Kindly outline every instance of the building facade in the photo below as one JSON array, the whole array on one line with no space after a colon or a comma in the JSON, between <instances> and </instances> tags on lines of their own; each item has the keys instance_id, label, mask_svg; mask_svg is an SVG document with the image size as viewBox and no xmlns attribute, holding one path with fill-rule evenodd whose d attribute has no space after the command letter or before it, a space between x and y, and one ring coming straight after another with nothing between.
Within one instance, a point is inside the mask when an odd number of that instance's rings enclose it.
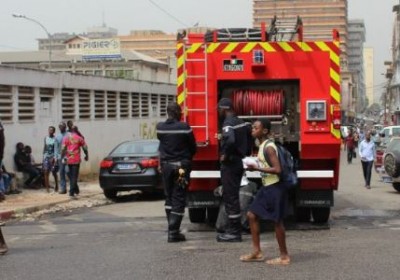
<instances>
[{"instance_id":1,"label":"building facade","mask_svg":"<svg viewBox=\"0 0 400 280\"><path fill-rule=\"evenodd\" d=\"M363 54L364 60L365 83L365 88L366 96L368 100L368 104L369 106L375 103L379 103L379 98L376 94L375 96L374 87L374 49L371 47L366 47Z\"/></svg>"},{"instance_id":2,"label":"building facade","mask_svg":"<svg viewBox=\"0 0 400 280\"><path fill-rule=\"evenodd\" d=\"M364 22L363 20L349 20L348 27L348 67L350 71L354 73L355 84L357 95L357 112L364 112L368 105L366 94L365 78L364 57L364 44L366 37L366 32Z\"/></svg>"}]
</instances>

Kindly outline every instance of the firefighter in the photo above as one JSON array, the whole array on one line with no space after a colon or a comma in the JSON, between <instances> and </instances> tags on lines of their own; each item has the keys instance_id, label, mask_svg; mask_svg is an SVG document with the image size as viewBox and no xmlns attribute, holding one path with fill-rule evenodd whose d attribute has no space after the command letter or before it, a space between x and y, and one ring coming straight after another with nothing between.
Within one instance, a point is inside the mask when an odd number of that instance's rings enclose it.
<instances>
[{"instance_id":1,"label":"firefighter","mask_svg":"<svg viewBox=\"0 0 400 280\"><path fill-rule=\"evenodd\" d=\"M217 242L242 242L241 231L241 212L239 198L239 192L241 180L244 171L242 159L251 153L252 140L251 133L251 125L238 118L233 109L233 105L231 99L227 98L222 98L218 104L218 110L219 116L222 121L222 131L220 147L221 181L223 188L223 200L228 218L228 224L225 233L221 233L217 235Z\"/></svg>"},{"instance_id":2,"label":"firefighter","mask_svg":"<svg viewBox=\"0 0 400 280\"><path fill-rule=\"evenodd\" d=\"M157 124L157 137L160 141L159 151L160 153L160 173L161 171L164 184L164 190L166 198L165 203L165 208L168 224L168 242L178 242L186 240L185 236L180 233L180 226L184 215L186 199L186 190L189 183L192 159L196 151L196 144L192 129L188 124L180 121L181 117L181 107L176 103L170 103L167 107L167 113L168 117L166 121Z\"/></svg>"}]
</instances>

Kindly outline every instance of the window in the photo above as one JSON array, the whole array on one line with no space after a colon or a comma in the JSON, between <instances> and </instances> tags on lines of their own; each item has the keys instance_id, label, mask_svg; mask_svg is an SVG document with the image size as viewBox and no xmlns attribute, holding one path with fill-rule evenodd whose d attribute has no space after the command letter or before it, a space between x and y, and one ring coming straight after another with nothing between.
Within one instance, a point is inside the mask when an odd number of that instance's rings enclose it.
<instances>
[{"instance_id":1,"label":"window","mask_svg":"<svg viewBox=\"0 0 400 280\"><path fill-rule=\"evenodd\" d=\"M263 50L254 50L253 53L253 63L256 64L264 64L264 54Z\"/></svg>"},{"instance_id":2,"label":"window","mask_svg":"<svg viewBox=\"0 0 400 280\"><path fill-rule=\"evenodd\" d=\"M140 116L143 117L149 117L149 94L145 93L141 93L140 96L141 94L140 112L141 112Z\"/></svg>"},{"instance_id":3,"label":"window","mask_svg":"<svg viewBox=\"0 0 400 280\"><path fill-rule=\"evenodd\" d=\"M116 92L108 91L107 94L107 118L116 118L117 116L117 103Z\"/></svg>"},{"instance_id":4,"label":"window","mask_svg":"<svg viewBox=\"0 0 400 280\"><path fill-rule=\"evenodd\" d=\"M51 106L53 98L54 98L54 90L50 88L41 88L39 89L40 107L40 116L43 117L51 117L52 113L51 108L52 110L52 106Z\"/></svg>"},{"instance_id":5,"label":"window","mask_svg":"<svg viewBox=\"0 0 400 280\"><path fill-rule=\"evenodd\" d=\"M7 85L0 85L0 112L1 120L4 121L12 121L13 106L13 102L12 87Z\"/></svg>"},{"instance_id":6,"label":"window","mask_svg":"<svg viewBox=\"0 0 400 280\"><path fill-rule=\"evenodd\" d=\"M34 89L31 87L18 87L18 119L19 121L23 121L34 120L35 114L35 106Z\"/></svg>"},{"instance_id":7,"label":"window","mask_svg":"<svg viewBox=\"0 0 400 280\"><path fill-rule=\"evenodd\" d=\"M131 108L132 118L139 117L140 117L140 102L139 104L140 94L138 93L131 93Z\"/></svg>"},{"instance_id":8,"label":"window","mask_svg":"<svg viewBox=\"0 0 400 280\"><path fill-rule=\"evenodd\" d=\"M95 119L104 119L105 117L105 92L103 91L95 91L95 96L94 100L95 104Z\"/></svg>"},{"instance_id":9,"label":"window","mask_svg":"<svg viewBox=\"0 0 400 280\"><path fill-rule=\"evenodd\" d=\"M61 106L62 110L62 119L75 119L75 102L74 97L75 99L74 89L69 89L66 88L62 89L62 96L61 100L62 104Z\"/></svg>"},{"instance_id":10,"label":"window","mask_svg":"<svg viewBox=\"0 0 400 280\"><path fill-rule=\"evenodd\" d=\"M90 119L90 110L91 104L90 91L88 90L78 90L79 102L79 119Z\"/></svg>"},{"instance_id":11,"label":"window","mask_svg":"<svg viewBox=\"0 0 400 280\"><path fill-rule=\"evenodd\" d=\"M128 93L124 92L120 92L120 118L128 118L129 116L129 97Z\"/></svg>"},{"instance_id":12,"label":"window","mask_svg":"<svg viewBox=\"0 0 400 280\"><path fill-rule=\"evenodd\" d=\"M158 115L158 99L159 95L157 94L152 94L151 97L151 116L153 117L157 117Z\"/></svg>"},{"instance_id":13,"label":"window","mask_svg":"<svg viewBox=\"0 0 400 280\"><path fill-rule=\"evenodd\" d=\"M166 112L168 101L167 103L168 99L168 96L166 95L161 95L160 98L160 116L163 117L167 116L167 110Z\"/></svg>"}]
</instances>

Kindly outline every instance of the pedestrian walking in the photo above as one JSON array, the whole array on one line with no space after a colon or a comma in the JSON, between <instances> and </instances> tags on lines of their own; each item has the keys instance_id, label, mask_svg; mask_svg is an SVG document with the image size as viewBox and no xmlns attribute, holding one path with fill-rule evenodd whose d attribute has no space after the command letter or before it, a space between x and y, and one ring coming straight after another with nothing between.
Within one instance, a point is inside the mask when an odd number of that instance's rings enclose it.
<instances>
[{"instance_id":1,"label":"pedestrian walking","mask_svg":"<svg viewBox=\"0 0 400 280\"><path fill-rule=\"evenodd\" d=\"M49 192L50 187L49 178L50 173L52 173L54 177L55 183L54 191L57 192L58 190L58 178L57 174L58 170L58 160L59 156L58 154L60 149L59 144L55 136L55 130L56 130L54 126L49 126L48 131L48 135L44 139L43 157L42 166L43 173L44 179L44 183L46 191Z\"/></svg>"},{"instance_id":2,"label":"pedestrian walking","mask_svg":"<svg viewBox=\"0 0 400 280\"><path fill-rule=\"evenodd\" d=\"M180 227L184 214L186 203L186 191L189 183L193 157L196 152L196 144L194 135L191 127L186 123L180 121L181 117L181 107L176 103L170 103L167 107L167 113L168 117L166 121L157 124L157 137L160 141L159 149L160 155L160 169L163 178L165 197L165 210L168 223L168 242L178 242L185 241L186 237L180 232Z\"/></svg>"},{"instance_id":3,"label":"pedestrian walking","mask_svg":"<svg viewBox=\"0 0 400 280\"><path fill-rule=\"evenodd\" d=\"M354 135L352 130L350 130L348 135L346 138L345 143L346 141L347 155L347 160L348 164L352 163L352 160L354 156L355 150L355 142Z\"/></svg>"},{"instance_id":4,"label":"pedestrian walking","mask_svg":"<svg viewBox=\"0 0 400 280\"><path fill-rule=\"evenodd\" d=\"M4 153L5 141L4 128L0 120L0 161L1 165L0 166L2 166L3 159ZM3 255L8 252L8 248L4 237L2 231L1 226L2 228L3 224L0 220L0 255Z\"/></svg>"},{"instance_id":5,"label":"pedestrian walking","mask_svg":"<svg viewBox=\"0 0 400 280\"><path fill-rule=\"evenodd\" d=\"M374 160L375 156L375 144L371 139L371 133L372 132L368 131L365 135L365 140L361 141L359 149L359 153L361 160L365 185L366 188L369 189L371 188L370 185L372 170Z\"/></svg>"},{"instance_id":6,"label":"pedestrian walking","mask_svg":"<svg viewBox=\"0 0 400 280\"><path fill-rule=\"evenodd\" d=\"M218 242L241 242L242 238L241 213L239 195L239 191L242 177L244 172L242 160L245 156L250 155L251 151L251 143L253 142L251 136L251 126L237 117L233 109L233 105L231 99L227 98L222 98L218 104L218 109L219 115L222 121L222 131L220 147L221 181L223 188L223 194L222 198L225 206L226 213L228 217L228 224L225 233L218 234L216 238Z\"/></svg>"},{"instance_id":7,"label":"pedestrian walking","mask_svg":"<svg viewBox=\"0 0 400 280\"><path fill-rule=\"evenodd\" d=\"M262 180L262 186L259 190L252 204L251 204L247 215L249 222L252 239L252 243L253 249L252 253L240 256L240 260L244 262L259 261L264 261L264 257L260 245L260 232L259 219L274 221L274 226L276 239L279 246L280 256L269 260L265 263L272 265L289 265L290 259L286 244L286 238L283 220L286 214L287 202L287 187L280 181L279 176L281 172L281 165L279 161L277 148L274 142L269 139L271 124L269 120L265 119L253 122L252 135L259 140L260 145L257 157L258 159L258 164L248 166L248 170L261 172Z\"/></svg>"},{"instance_id":8,"label":"pedestrian walking","mask_svg":"<svg viewBox=\"0 0 400 280\"><path fill-rule=\"evenodd\" d=\"M62 143L64 138L67 134L67 126L65 122L60 122L59 126L59 132L56 137L56 141L57 141L59 147L58 156L58 161L60 184L60 188L59 193L61 194L65 194L67 193L66 184L66 175L68 174L67 169L66 159L65 159L61 157L61 153Z\"/></svg>"},{"instance_id":9,"label":"pedestrian walking","mask_svg":"<svg viewBox=\"0 0 400 280\"><path fill-rule=\"evenodd\" d=\"M70 132L68 134L63 140L62 147L61 157L64 158L64 162L68 165L70 182L70 187L69 194L70 198L75 198L79 193L79 189L77 189L77 183L79 175L79 169L81 161L81 148L86 156L84 158L87 162L89 158L88 148L85 141L82 137L78 135L76 127L72 127Z\"/></svg>"}]
</instances>

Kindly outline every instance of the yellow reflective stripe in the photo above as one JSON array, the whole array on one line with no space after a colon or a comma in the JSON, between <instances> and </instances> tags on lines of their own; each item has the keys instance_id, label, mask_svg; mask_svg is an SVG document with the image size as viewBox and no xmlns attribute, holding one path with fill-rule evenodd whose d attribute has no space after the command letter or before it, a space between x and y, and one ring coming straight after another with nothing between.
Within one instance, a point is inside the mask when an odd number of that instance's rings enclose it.
<instances>
[{"instance_id":1,"label":"yellow reflective stripe","mask_svg":"<svg viewBox=\"0 0 400 280\"><path fill-rule=\"evenodd\" d=\"M222 51L222 53L230 53L236 48L239 43L233 42L235 43L231 43L227 44L227 45Z\"/></svg>"},{"instance_id":2,"label":"yellow reflective stripe","mask_svg":"<svg viewBox=\"0 0 400 280\"><path fill-rule=\"evenodd\" d=\"M177 83L178 86L180 86L185 82L186 74L184 71L178 78Z\"/></svg>"},{"instance_id":3,"label":"yellow reflective stripe","mask_svg":"<svg viewBox=\"0 0 400 280\"><path fill-rule=\"evenodd\" d=\"M306 52L310 52L314 50L306 43L304 42L296 42L296 43L302 50Z\"/></svg>"},{"instance_id":4,"label":"yellow reflective stripe","mask_svg":"<svg viewBox=\"0 0 400 280\"><path fill-rule=\"evenodd\" d=\"M341 137L341 135L340 130L336 129L335 130L332 123L331 125L331 133L335 138L340 139Z\"/></svg>"},{"instance_id":5,"label":"yellow reflective stripe","mask_svg":"<svg viewBox=\"0 0 400 280\"><path fill-rule=\"evenodd\" d=\"M316 44L321 50L325 51L329 51L330 53L330 57L331 61L333 61L336 65L340 66L340 59L339 55L334 52L325 42L316 42Z\"/></svg>"},{"instance_id":6,"label":"yellow reflective stripe","mask_svg":"<svg viewBox=\"0 0 400 280\"><path fill-rule=\"evenodd\" d=\"M207 53L212 53L219 47L220 43L212 43L208 45L207 49Z\"/></svg>"},{"instance_id":7,"label":"yellow reflective stripe","mask_svg":"<svg viewBox=\"0 0 400 280\"><path fill-rule=\"evenodd\" d=\"M340 59L339 54L338 56L335 52L331 51L330 56L330 58L336 65L340 66Z\"/></svg>"},{"instance_id":8,"label":"yellow reflective stripe","mask_svg":"<svg viewBox=\"0 0 400 280\"><path fill-rule=\"evenodd\" d=\"M331 86L330 90L330 94L333 99L338 103L340 104L341 100L341 96L339 92L334 88Z\"/></svg>"},{"instance_id":9,"label":"yellow reflective stripe","mask_svg":"<svg viewBox=\"0 0 400 280\"><path fill-rule=\"evenodd\" d=\"M332 79L338 84L340 85L340 75L335 71L331 68L330 70L330 74L331 78Z\"/></svg>"},{"instance_id":10,"label":"yellow reflective stripe","mask_svg":"<svg viewBox=\"0 0 400 280\"><path fill-rule=\"evenodd\" d=\"M177 102L180 106L184 101L186 97L186 91L185 89L182 93L178 94L177 101Z\"/></svg>"},{"instance_id":11,"label":"yellow reflective stripe","mask_svg":"<svg viewBox=\"0 0 400 280\"><path fill-rule=\"evenodd\" d=\"M187 53L195 53L202 45L202 43L194 43L194 45L193 43L187 51Z\"/></svg>"},{"instance_id":12,"label":"yellow reflective stripe","mask_svg":"<svg viewBox=\"0 0 400 280\"><path fill-rule=\"evenodd\" d=\"M178 58L177 62L177 66L178 68L183 67L185 59L184 61L184 55L182 55L182 56Z\"/></svg>"},{"instance_id":13,"label":"yellow reflective stripe","mask_svg":"<svg viewBox=\"0 0 400 280\"><path fill-rule=\"evenodd\" d=\"M254 48L258 43L252 42L251 43L247 43L242 49L241 52L243 53L247 53L253 50Z\"/></svg>"},{"instance_id":14,"label":"yellow reflective stripe","mask_svg":"<svg viewBox=\"0 0 400 280\"><path fill-rule=\"evenodd\" d=\"M328 51L331 52L331 50L328 45L324 42L318 41L320 42L315 42L315 43L320 49L324 51Z\"/></svg>"},{"instance_id":15,"label":"yellow reflective stripe","mask_svg":"<svg viewBox=\"0 0 400 280\"><path fill-rule=\"evenodd\" d=\"M290 45L289 43L285 42L279 42L280 47L282 47L282 49L286 52L293 52L294 50Z\"/></svg>"},{"instance_id":16,"label":"yellow reflective stripe","mask_svg":"<svg viewBox=\"0 0 400 280\"><path fill-rule=\"evenodd\" d=\"M263 42L259 44L261 45L261 46L265 51L270 52L276 52L276 51L272 46L270 43Z\"/></svg>"}]
</instances>

